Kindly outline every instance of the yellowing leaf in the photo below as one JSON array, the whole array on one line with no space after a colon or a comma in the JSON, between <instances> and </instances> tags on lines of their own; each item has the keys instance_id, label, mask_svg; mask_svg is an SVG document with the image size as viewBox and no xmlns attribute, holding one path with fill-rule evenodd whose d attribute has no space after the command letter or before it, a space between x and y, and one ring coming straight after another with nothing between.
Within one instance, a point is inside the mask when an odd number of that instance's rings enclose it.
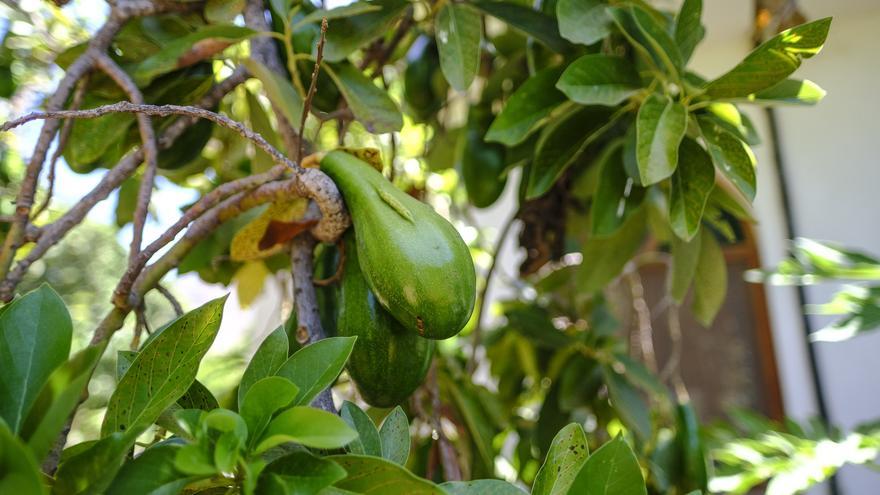
<instances>
[{"instance_id":1,"label":"yellowing leaf","mask_svg":"<svg viewBox=\"0 0 880 495\"><path fill-rule=\"evenodd\" d=\"M269 227L273 222L285 224L297 222L305 214L308 202L303 198L291 198L290 200L273 203L260 215L238 231L232 241L230 247L230 256L233 261L249 261L262 259L277 253L283 248L283 244L273 243L267 246L263 241Z\"/></svg>"},{"instance_id":2,"label":"yellowing leaf","mask_svg":"<svg viewBox=\"0 0 880 495\"><path fill-rule=\"evenodd\" d=\"M366 162L381 173L384 167L381 156L380 150L373 148L359 148L341 147L337 150L343 151L360 159L361 160Z\"/></svg>"},{"instance_id":3,"label":"yellowing leaf","mask_svg":"<svg viewBox=\"0 0 880 495\"><path fill-rule=\"evenodd\" d=\"M236 290L240 305L243 309L249 306L262 291L265 279L269 275L269 271L262 261L251 261L244 264L236 273L234 277L236 284Z\"/></svg>"}]
</instances>

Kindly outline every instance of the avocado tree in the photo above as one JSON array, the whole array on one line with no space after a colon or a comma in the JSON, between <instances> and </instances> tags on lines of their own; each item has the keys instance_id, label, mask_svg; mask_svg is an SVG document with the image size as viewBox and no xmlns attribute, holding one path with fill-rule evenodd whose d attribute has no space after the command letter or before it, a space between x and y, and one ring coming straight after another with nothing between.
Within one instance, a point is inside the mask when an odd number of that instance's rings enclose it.
<instances>
[{"instance_id":1,"label":"avocado tree","mask_svg":"<svg viewBox=\"0 0 880 495\"><path fill-rule=\"evenodd\" d=\"M720 246L751 216L756 184L753 125L737 105L816 104L825 93L813 82L790 78L803 61L821 51L831 19L801 24L770 38L722 76L708 81L687 66L703 34L701 0L685 0L677 12L660 11L642 0L462 1L367 0L334 4L292 0L109 0L104 22L88 31L53 4L2 5L9 22L0 49L0 96L13 101L59 75L37 111L6 115L0 147L0 240L0 493L524 493L708 493L712 465L675 362L659 365L647 350L632 356L609 288L627 286L631 312L640 329L651 328L638 267L648 259L666 260L670 330L691 288L690 311L707 326L721 308L727 274ZM230 397L218 397L195 376L220 327L225 297L186 312L162 281L171 272L196 273L207 282L259 288L268 273L290 272L292 312L259 346ZM49 284L35 287L33 270L109 196L116 197L115 222L131 231L128 253L102 317L87 322L93 330L88 345L70 356L73 322L62 298ZM526 256L517 279L520 294L499 304L504 317L490 329L486 296L500 244L516 224ZM113 362L115 387L107 399L99 433L82 443L67 442L72 423L102 358ZM172 182L198 196L157 237L145 234L155 191ZM506 187L515 189L515 208L493 243L470 225L471 211L495 204ZM72 204L58 204L59 168L102 177ZM9 131L28 124L39 128L32 151L19 151ZM178 317L166 322L147 296L154 291L169 300ZM110 339L125 332L129 350L117 350ZM744 491L765 478L746 477L735 489Z\"/></svg>"}]
</instances>

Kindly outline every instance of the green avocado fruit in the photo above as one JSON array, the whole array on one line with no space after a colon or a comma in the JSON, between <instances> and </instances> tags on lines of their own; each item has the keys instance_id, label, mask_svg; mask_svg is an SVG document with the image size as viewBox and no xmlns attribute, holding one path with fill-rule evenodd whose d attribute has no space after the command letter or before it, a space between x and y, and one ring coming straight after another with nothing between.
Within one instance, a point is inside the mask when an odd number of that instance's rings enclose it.
<instances>
[{"instance_id":1,"label":"green avocado fruit","mask_svg":"<svg viewBox=\"0 0 880 495\"><path fill-rule=\"evenodd\" d=\"M365 162L339 150L328 153L322 160L321 167L335 182L341 191L352 218L361 268L367 283L379 302L408 330L429 339L445 339L455 335L464 327L473 312L476 288L475 272L469 249L453 226L430 207L396 188L380 173Z\"/></svg>"},{"instance_id":2,"label":"green avocado fruit","mask_svg":"<svg viewBox=\"0 0 880 495\"><path fill-rule=\"evenodd\" d=\"M345 242L346 255L344 270L337 296L336 327L340 336L357 336L357 340L347 363L347 368L363 399L372 406L385 408L394 406L406 400L423 381L430 365L436 341L423 338L409 331L380 305L369 288L359 265L357 248L354 236L348 233Z\"/></svg>"}]
</instances>

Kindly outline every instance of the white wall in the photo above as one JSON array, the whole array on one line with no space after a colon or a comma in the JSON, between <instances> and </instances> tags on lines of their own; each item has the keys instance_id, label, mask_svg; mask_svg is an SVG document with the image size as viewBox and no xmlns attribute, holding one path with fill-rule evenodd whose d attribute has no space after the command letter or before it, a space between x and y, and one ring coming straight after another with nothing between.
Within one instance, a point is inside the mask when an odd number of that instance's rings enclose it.
<instances>
[{"instance_id":1,"label":"white wall","mask_svg":"<svg viewBox=\"0 0 880 495\"><path fill-rule=\"evenodd\" d=\"M880 2L865 0L802 0L798 2L809 19L834 16L831 33L822 54L805 62L797 76L810 79L829 91L824 101L814 108L785 107L778 110L779 138L792 212L794 235L835 241L880 255L880 234L876 190L880 182L880 161L877 157L879 125L873 120L880 112L880 99L875 88L880 77L880 41L877 31L880 26ZM880 417L880 386L875 378L880 368L876 357L880 349L880 333L861 336L843 343L815 343L822 385L832 422L846 428ZM767 292L786 413L800 419L817 413L796 293L792 288L772 287ZM711 77L730 67L750 49L752 2L707 1L705 19L709 36L695 56L694 66ZM784 222L779 183L771 153L767 123L762 111L750 112L766 142L755 150L758 157L757 233L763 264L774 265L785 253ZM880 474L861 467L845 468L838 479L842 495L875 493L880 483ZM809 288L807 303L826 302L834 287ZM809 322L814 330L826 322L817 318Z\"/></svg>"}]
</instances>

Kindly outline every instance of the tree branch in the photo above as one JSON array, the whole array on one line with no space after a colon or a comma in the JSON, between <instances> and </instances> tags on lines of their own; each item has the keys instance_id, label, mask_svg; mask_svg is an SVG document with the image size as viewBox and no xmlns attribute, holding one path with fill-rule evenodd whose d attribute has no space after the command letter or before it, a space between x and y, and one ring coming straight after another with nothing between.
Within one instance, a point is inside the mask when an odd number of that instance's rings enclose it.
<instances>
[{"instance_id":1,"label":"tree branch","mask_svg":"<svg viewBox=\"0 0 880 495\"><path fill-rule=\"evenodd\" d=\"M321 25L320 37L318 42L315 62L307 95L305 99L301 116L299 131L300 140L297 150L297 162L301 163L304 149L304 131L307 118L311 109L312 103L316 90L317 82L323 57L323 51L328 23L327 19L323 17Z\"/></svg>"},{"instance_id":2,"label":"tree branch","mask_svg":"<svg viewBox=\"0 0 880 495\"><path fill-rule=\"evenodd\" d=\"M129 258L129 267L135 264L137 255L140 250L150 201L158 165L158 147L155 134L150 117L142 113L137 113L136 117L141 138L145 164L145 168L138 193L136 206L133 216L133 230ZM110 57L103 53L96 56L96 65L121 87L128 96L131 103L138 104L145 104L143 95L135 83L122 68L117 65Z\"/></svg>"},{"instance_id":3,"label":"tree branch","mask_svg":"<svg viewBox=\"0 0 880 495\"><path fill-rule=\"evenodd\" d=\"M0 284L0 301L7 302L11 299L15 288L24 276L31 264L39 259L69 231L81 223L90 210L99 202L105 199L128 177L132 174L143 160L143 150L137 150L128 154L115 166L107 172L97 186L79 201L56 221L37 230L30 225L24 238L38 242ZM214 86L198 103L198 107L209 108L215 106L223 97L247 78L245 69L237 69L228 78ZM177 120L168 127L159 139L159 149L167 149L198 119L189 117L185 117Z\"/></svg>"}]
</instances>

